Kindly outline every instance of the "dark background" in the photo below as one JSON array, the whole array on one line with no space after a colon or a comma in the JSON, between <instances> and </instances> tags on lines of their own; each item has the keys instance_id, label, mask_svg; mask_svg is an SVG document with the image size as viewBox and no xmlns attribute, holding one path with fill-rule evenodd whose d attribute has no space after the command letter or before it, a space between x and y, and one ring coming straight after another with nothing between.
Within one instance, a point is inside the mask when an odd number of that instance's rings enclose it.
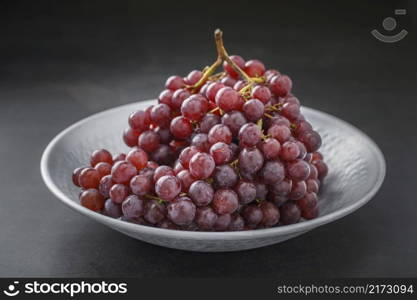
<instances>
[{"instance_id":1,"label":"dark background","mask_svg":"<svg viewBox=\"0 0 417 300\"><path fill-rule=\"evenodd\" d=\"M0 276L127 276L150 277L302 277L417 276L416 159L417 148L416 133L416 28L416 3L412 1L345 1L337 2L301 1L196 1L190 2L153 0L149 3L117 1L50 1L0 1ZM222 27L228 53L238 53L247 59L257 58L291 76L294 82L294 91L304 104L333 114L355 125L374 139L384 152L387 162L387 177L380 191L369 204L343 219L281 244L251 251L211 254L176 251L147 244L130 238L75 213L63 205L47 190L40 177L39 163L42 152L50 140L60 131L76 121L102 110L127 103L156 97L170 74L186 75L190 70L210 64L216 58L212 37L215 27ZM392 16L395 8L407 8L407 16L397 16L398 29L407 29L410 35L396 44L385 44L372 37L370 31L375 28L384 33L381 23L385 17Z\"/></svg>"}]
</instances>

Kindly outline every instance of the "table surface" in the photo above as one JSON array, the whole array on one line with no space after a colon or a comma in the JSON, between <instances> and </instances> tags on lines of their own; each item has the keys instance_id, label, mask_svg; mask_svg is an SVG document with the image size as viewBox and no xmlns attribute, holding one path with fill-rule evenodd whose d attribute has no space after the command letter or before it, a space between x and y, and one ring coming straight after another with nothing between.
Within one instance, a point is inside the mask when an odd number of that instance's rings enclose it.
<instances>
[{"instance_id":1,"label":"table surface","mask_svg":"<svg viewBox=\"0 0 417 300\"><path fill-rule=\"evenodd\" d=\"M295 2L255 5L242 1L237 4L211 1L209 5L190 6L177 1L163 4L157 0L145 5L139 1L121 2L50 3L41 5L33 2L1 1L0 6L0 192L0 276L126 276L149 277L306 277L417 276L417 201L415 183L417 142L416 135L416 21L410 18L417 11L415 3L407 2L404 7L388 2L347 1L343 3L319 2ZM305 105L330 113L355 125L371 137L381 147L387 162L387 176L382 188L369 204L343 219L281 244L249 251L216 254L183 252L154 246L130 238L81 216L63 205L47 190L40 176L39 163L44 148L55 135L74 122L102 110L135 101L156 97L170 74L187 74L189 70L202 68L216 57L211 33L217 26L224 30L225 43L230 53L238 53L247 58L257 58L291 76L294 83L294 92ZM386 34L380 23L385 17L393 16L395 8L407 8L407 16L397 16L398 28L409 30L409 35L402 41L392 44L382 43L371 36L370 31L375 28Z\"/></svg>"}]
</instances>

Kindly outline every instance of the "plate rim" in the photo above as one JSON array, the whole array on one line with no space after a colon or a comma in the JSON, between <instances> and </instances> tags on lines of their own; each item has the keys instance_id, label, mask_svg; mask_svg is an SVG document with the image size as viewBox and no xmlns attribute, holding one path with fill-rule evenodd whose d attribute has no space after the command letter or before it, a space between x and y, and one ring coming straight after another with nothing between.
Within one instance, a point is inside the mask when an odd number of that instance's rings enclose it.
<instances>
[{"instance_id":1,"label":"plate rim","mask_svg":"<svg viewBox=\"0 0 417 300\"><path fill-rule=\"evenodd\" d=\"M42 154L40 165L41 176L48 189L62 202L76 211L108 226L123 230L134 232L138 232L149 235L156 235L171 238L207 240L219 240L221 239L230 240L254 238L264 238L285 235L290 235L299 232L305 232L339 219L357 210L371 200L381 187L386 175L386 164L384 156L382 152L375 142L367 135L359 129L345 121L328 113L308 107L302 106L302 110L315 114L321 114L331 119L348 127L361 137L367 141L375 154L379 171L374 186L360 199L354 203L330 213L311 220L306 220L299 223L271 228L241 231L212 232L198 231L192 231L165 229L132 223L112 218L90 210L84 207L64 194L55 184L48 169L48 162L53 149L66 134L85 123L117 110L138 104L143 105L156 101L156 99L151 99L118 106L96 113L80 120L67 127L56 135L48 144Z\"/></svg>"}]
</instances>

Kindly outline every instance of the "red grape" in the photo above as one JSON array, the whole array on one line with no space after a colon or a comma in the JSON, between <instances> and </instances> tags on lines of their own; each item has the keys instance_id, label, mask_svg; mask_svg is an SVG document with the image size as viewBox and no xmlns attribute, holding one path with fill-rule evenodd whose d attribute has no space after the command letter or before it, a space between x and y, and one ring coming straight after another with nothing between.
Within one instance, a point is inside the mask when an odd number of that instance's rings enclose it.
<instances>
[{"instance_id":1,"label":"red grape","mask_svg":"<svg viewBox=\"0 0 417 300\"><path fill-rule=\"evenodd\" d=\"M210 204L212 202L214 194L214 190L210 184L202 180L198 180L191 184L190 188L189 189L188 194L193 201L197 206L206 206Z\"/></svg>"},{"instance_id":2,"label":"red grape","mask_svg":"<svg viewBox=\"0 0 417 300\"><path fill-rule=\"evenodd\" d=\"M129 117L129 124L131 128L139 131L143 131L148 129L150 125L151 122L150 113L146 111L140 110L133 112Z\"/></svg>"},{"instance_id":3,"label":"red grape","mask_svg":"<svg viewBox=\"0 0 417 300\"><path fill-rule=\"evenodd\" d=\"M201 207L197 208L196 216L195 221L199 228L203 230L211 230L215 224L218 218L217 214L215 213L211 207L205 206L207 207Z\"/></svg>"},{"instance_id":4,"label":"red grape","mask_svg":"<svg viewBox=\"0 0 417 300\"><path fill-rule=\"evenodd\" d=\"M187 119L181 116L178 116L171 121L170 130L173 136L174 135L176 138L181 139L186 139L191 136L191 134L193 130L191 122Z\"/></svg>"},{"instance_id":5,"label":"red grape","mask_svg":"<svg viewBox=\"0 0 417 300\"><path fill-rule=\"evenodd\" d=\"M171 201L176 197L178 196L181 191L181 184L180 180L176 177L171 175L166 175L158 179L155 186L155 190L158 196L162 199L167 201Z\"/></svg>"},{"instance_id":6,"label":"red grape","mask_svg":"<svg viewBox=\"0 0 417 300\"><path fill-rule=\"evenodd\" d=\"M270 136L276 139L282 144L288 140L291 136L291 132L289 128L287 126L281 125L273 125L268 129L267 134Z\"/></svg>"},{"instance_id":7,"label":"red grape","mask_svg":"<svg viewBox=\"0 0 417 300\"><path fill-rule=\"evenodd\" d=\"M239 157L239 169L244 173L253 174L257 172L262 168L264 161L263 155L261 153L258 148L248 149L250 148L245 148L240 152Z\"/></svg>"},{"instance_id":8,"label":"red grape","mask_svg":"<svg viewBox=\"0 0 417 300\"><path fill-rule=\"evenodd\" d=\"M174 223L181 226L185 225L189 225L194 220L196 213L196 207L189 197L180 197L176 198L174 202L168 204L167 209L167 215L170 220Z\"/></svg>"},{"instance_id":9,"label":"red grape","mask_svg":"<svg viewBox=\"0 0 417 300\"><path fill-rule=\"evenodd\" d=\"M193 85L197 83L201 78L203 75L203 73L201 71L197 70L192 70L187 76L185 80L185 83L189 85Z\"/></svg>"},{"instance_id":10,"label":"red grape","mask_svg":"<svg viewBox=\"0 0 417 300\"><path fill-rule=\"evenodd\" d=\"M296 204L291 201L289 201L285 203L280 207L280 218L281 222L285 225L297 223L300 220L301 214L300 210Z\"/></svg>"},{"instance_id":11,"label":"red grape","mask_svg":"<svg viewBox=\"0 0 417 300\"><path fill-rule=\"evenodd\" d=\"M208 134L208 140L211 145L212 145L218 142L223 142L227 144L230 144L232 140L232 133L228 126L221 124L217 124L211 128Z\"/></svg>"},{"instance_id":12,"label":"red grape","mask_svg":"<svg viewBox=\"0 0 417 300\"><path fill-rule=\"evenodd\" d=\"M181 112L184 117L192 121L200 121L208 111L208 103L205 97L201 96L200 94L191 96L184 101L181 106Z\"/></svg>"},{"instance_id":13,"label":"red grape","mask_svg":"<svg viewBox=\"0 0 417 300\"><path fill-rule=\"evenodd\" d=\"M238 194L239 198L239 202L244 205L250 203L256 199L257 193L256 187L254 183L246 180L240 180L236 186L234 191Z\"/></svg>"},{"instance_id":14,"label":"red grape","mask_svg":"<svg viewBox=\"0 0 417 300\"><path fill-rule=\"evenodd\" d=\"M276 184L280 182L284 179L285 175L285 170L283 164L278 161L267 161L263 167L260 172L260 174L266 184L270 184L271 185Z\"/></svg>"},{"instance_id":15,"label":"red grape","mask_svg":"<svg viewBox=\"0 0 417 300\"><path fill-rule=\"evenodd\" d=\"M147 152L151 152L155 150L158 146L160 142L160 136L155 132L151 130L147 130L149 131L145 131L139 136L138 143L139 147L146 151Z\"/></svg>"},{"instance_id":16,"label":"red grape","mask_svg":"<svg viewBox=\"0 0 417 300\"><path fill-rule=\"evenodd\" d=\"M235 71L231 65L229 65L225 60L223 63L223 67L226 72L233 78L238 78L239 76L239 74ZM245 65L245 61L244 60L241 56L237 55L231 55L230 58L239 68L244 69Z\"/></svg>"},{"instance_id":17,"label":"red grape","mask_svg":"<svg viewBox=\"0 0 417 300\"><path fill-rule=\"evenodd\" d=\"M74 184L75 185L79 187L80 187L79 180L79 176L82 171L83 171L84 167L79 167L81 168L77 168L73 171L72 176L72 180Z\"/></svg>"},{"instance_id":18,"label":"red grape","mask_svg":"<svg viewBox=\"0 0 417 300\"><path fill-rule=\"evenodd\" d=\"M154 173L153 180L155 182L157 182L159 178L166 175L170 175L174 176L175 175L174 171L171 167L163 165L164 166L161 166L157 167Z\"/></svg>"},{"instance_id":19,"label":"red grape","mask_svg":"<svg viewBox=\"0 0 417 300\"><path fill-rule=\"evenodd\" d=\"M296 181L302 181L308 178L310 172L310 168L308 163L303 160L297 160L287 165L287 170L288 176L292 179Z\"/></svg>"},{"instance_id":20,"label":"red grape","mask_svg":"<svg viewBox=\"0 0 417 300\"><path fill-rule=\"evenodd\" d=\"M219 214L230 214L237 210L239 204L238 201L238 196L233 190L229 189L220 189L215 192L212 203L212 206L215 212Z\"/></svg>"},{"instance_id":21,"label":"red grape","mask_svg":"<svg viewBox=\"0 0 417 300\"><path fill-rule=\"evenodd\" d=\"M251 77L258 77L262 76L265 72L265 67L263 63L261 61L254 59L255 60L250 60L245 63L245 72Z\"/></svg>"},{"instance_id":22,"label":"red grape","mask_svg":"<svg viewBox=\"0 0 417 300\"><path fill-rule=\"evenodd\" d=\"M101 195L106 198L109 198L109 194L110 190L114 183L113 182L111 175L109 175L102 177L99 184L99 188L98 188Z\"/></svg>"},{"instance_id":23,"label":"red grape","mask_svg":"<svg viewBox=\"0 0 417 300\"><path fill-rule=\"evenodd\" d=\"M80 201L81 205L91 210L96 211L100 211L103 209L104 205L104 199L97 189L94 189L90 188L85 190L80 194Z\"/></svg>"},{"instance_id":24,"label":"red grape","mask_svg":"<svg viewBox=\"0 0 417 300\"><path fill-rule=\"evenodd\" d=\"M130 195L123 201L122 206L122 211L124 216L128 219L137 219L143 216L145 211L144 209L145 204L144 200L135 195Z\"/></svg>"},{"instance_id":25,"label":"red grape","mask_svg":"<svg viewBox=\"0 0 417 300\"><path fill-rule=\"evenodd\" d=\"M132 128L129 127L125 129L123 133L123 139L126 145L130 147L133 147L138 145L138 138L140 134L140 131L132 129Z\"/></svg>"},{"instance_id":26,"label":"red grape","mask_svg":"<svg viewBox=\"0 0 417 300\"><path fill-rule=\"evenodd\" d=\"M235 90L229 87L224 87L219 90L216 95L215 100L216 103L218 107L226 112L233 110L241 110L242 107L244 102L243 99L239 93Z\"/></svg>"},{"instance_id":27,"label":"red grape","mask_svg":"<svg viewBox=\"0 0 417 300\"><path fill-rule=\"evenodd\" d=\"M189 168L191 175L198 179L205 179L209 177L213 172L215 167L215 163L214 160L210 154L199 152L192 157L189 164Z\"/></svg>"},{"instance_id":28,"label":"red grape","mask_svg":"<svg viewBox=\"0 0 417 300\"><path fill-rule=\"evenodd\" d=\"M262 212L263 217L261 221L261 224L265 226L269 227L273 226L277 224L280 218L280 214L278 208L272 203L267 201L263 201L260 205L260 208Z\"/></svg>"},{"instance_id":29,"label":"red grape","mask_svg":"<svg viewBox=\"0 0 417 300\"><path fill-rule=\"evenodd\" d=\"M84 168L80 173L78 180L79 185L84 189L97 189L101 178L100 174L96 169L87 167L89 168Z\"/></svg>"},{"instance_id":30,"label":"red grape","mask_svg":"<svg viewBox=\"0 0 417 300\"><path fill-rule=\"evenodd\" d=\"M232 188L235 186L239 179L238 175L236 172L231 166L227 165L222 165L216 167L213 174L214 186L217 188Z\"/></svg>"},{"instance_id":31,"label":"red grape","mask_svg":"<svg viewBox=\"0 0 417 300\"><path fill-rule=\"evenodd\" d=\"M135 166L129 162L120 161L116 163L113 165L111 173L112 179L115 183L120 183L127 184L130 180L131 178L137 174L137 170Z\"/></svg>"},{"instance_id":32,"label":"red grape","mask_svg":"<svg viewBox=\"0 0 417 300\"><path fill-rule=\"evenodd\" d=\"M118 204L122 203L129 194L129 190L128 187L123 184L114 184L111 188L109 192L109 195L111 199L114 203Z\"/></svg>"},{"instance_id":33,"label":"red grape","mask_svg":"<svg viewBox=\"0 0 417 300\"><path fill-rule=\"evenodd\" d=\"M251 97L259 100L264 104L266 104L269 100L271 97L271 92L269 88L265 86L259 85L258 85L254 87L251 92Z\"/></svg>"},{"instance_id":34,"label":"red grape","mask_svg":"<svg viewBox=\"0 0 417 300\"><path fill-rule=\"evenodd\" d=\"M204 133L200 133L198 134L197 134L192 138L191 145L197 148L201 151L204 152L208 152L209 150L210 144L208 141L208 135Z\"/></svg>"},{"instance_id":35,"label":"red grape","mask_svg":"<svg viewBox=\"0 0 417 300\"><path fill-rule=\"evenodd\" d=\"M104 204L104 208L103 213L108 216L114 218L118 218L123 215L122 214L121 205L117 204L115 204L111 199L107 199Z\"/></svg>"},{"instance_id":36,"label":"red grape","mask_svg":"<svg viewBox=\"0 0 417 300\"><path fill-rule=\"evenodd\" d=\"M131 163L134 167L135 166L138 171L146 167L148 160L148 156L146 152L140 148L137 148L130 150L128 154L127 153L126 161Z\"/></svg>"},{"instance_id":37,"label":"red grape","mask_svg":"<svg viewBox=\"0 0 417 300\"><path fill-rule=\"evenodd\" d=\"M206 92L206 96L210 101L215 102L215 97L217 93L221 88L225 87L225 85L219 82L212 82L208 87Z\"/></svg>"},{"instance_id":38,"label":"red grape","mask_svg":"<svg viewBox=\"0 0 417 300\"><path fill-rule=\"evenodd\" d=\"M183 166L188 169L189 167L189 163L191 159L196 153L201 152L198 148L194 146L189 146L191 147L186 147L186 148L182 150L179 156L179 160L182 166Z\"/></svg>"},{"instance_id":39,"label":"red grape","mask_svg":"<svg viewBox=\"0 0 417 300\"><path fill-rule=\"evenodd\" d=\"M194 181L195 182L198 179L194 178L188 170L182 170L175 176L180 180L181 184L182 192L188 192L190 187Z\"/></svg>"},{"instance_id":40,"label":"red grape","mask_svg":"<svg viewBox=\"0 0 417 300\"><path fill-rule=\"evenodd\" d=\"M151 109L150 115L152 122L159 126L164 128L168 127L170 123L171 111L170 107L165 104L161 103L156 105Z\"/></svg>"},{"instance_id":41,"label":"red grape","mask_svg":"<svg viewBox=\"0 0 417 300\"><path fill-rule=\"evenodd\" d=\"M173 75L175 76L170 76L167 80L165 84L165 87L168 89L173 90L177 90L181 88L185 85L184 82L183 78L182 78L179 76Z\"/></svg>"},{"instance_id":42,"label":"red grape","mask_svg":"<svg viewBox=\"0 0 417 300\"><path fill-rule=\"evenodd\" d=\"M245 206L242 212L242 216L244 219L246 224L251 226L255 226L259 224L262 220L263 219L263 215L262 211L257 205L251 204L246 206Z\"/></svg>"},{"instance_id":43,"label":"red grape","mask_svg":"<svg viewBox=\"0 0 417 300\"><path fill-rule=\"evenodd\" d=\"M260 144L260 148L262 152L266 159L277 159L280 152L281 146L279 142L274 138L268 138Z\"/></svg>"},{"instance_id":44,"label":"red grape","mask_svg":"<svg viewBox=\"0 0 417 300\"><path fill-rule=\"evenodd\" d=\"M223 115L221 119L222 124L228 126L233 136L237 136L239 131L241 127L247 123L247 120L242 112L234 110Z\"/></svg>"},{"instance_id":45,"label":"red grape","mask_svg":"<svg viewBox=\"0 0 417 300\"><path fill-rule=\"evenodd\" d=\"M113 164L113 160L112 156L110 152L104 149L99 149L101 150L95 150L92 154L90 159L90 163L92 167L95 167L98 163L103 162L109 163L110 165Z\"/></svg>"},{"instance_id":46,"label":"red grape","mask_svg":"<svg viewBox=\"0 0 417 300\"><path fill-rule=\"evenodd\" d=\"M143 196L150 193L151 192L153 188L153 184L152 179L145 174L141 174L134 176L130 181L130 186L132 193L137 195L139 196Z\"/></svg>"},{"instance_id":47,"label":"red grape","mask_svg":"<svg viewBox=\"0 0 417 300\"><path fill-rule=\"evenodd\" d=\"M231 149L230 146L222 142L218 142L213 145L210 149L210 154L213 158L216 164L217 165L221 165L230 162L231 159L233 154Z\"/></svg>"},{"instance_id":48,"label":"red grape","mask_svg":"<svg viewBox=\"0 0 417 300\"><path fill-rule=\"evenodd\" d=\"M158 97L158 102L161 103L165 104L171 107L171 108L175 108L172 103L173 91L168 89L167 89L161 92Z\"/></svg>"},{"instance_id":49,"label":"red grape","mask_svg":"<svg viewBox=\"0 0 417 300\"><path fill-rule=\"evenodd\" d=\"M272 77L269 82L271 91L276 95L280 97L285 97L290 91L291 93L292 86L292 82L290 78L286 75L277 75L273 77Z\"/></svg>"},{"instance_id":50,"label":"red grape","mask_svg":"<svg viewBox=\"0 0 417 300\"><path fill-rule=\"evenodd\" d=\"M204 133L208 133L211 128L215 125L220 123L220 117L217 115L210 113L207 114L206 113L200 122L200 132Z\"/></svg>"},{"instance_id":51,"label":"red grape","mask_svg":"<svg viewBox=\"0 0 417 300\"><path fill-rule=\"evenodd\" d=\"M251 100L246 101L244 105L243 106L243 110L247 119L248 120L254 122L258 121L259 119L263 117L264 111L264 105L260 100L256 99L249 99Z\"/></svg>"},{"instance_id":52,"label":"red grape","mask_svg":"<svg viewBox=\"0 0 417 300\"><path fill-rule=\"evenodd\" d=\"M262 136L262 132L261 130L256 124L252 123L248 123L241 127L241 128L238 135L240 144L244 146L245 147L252 147L258 144L261 140Z\"/></svg>"}]
</instances>

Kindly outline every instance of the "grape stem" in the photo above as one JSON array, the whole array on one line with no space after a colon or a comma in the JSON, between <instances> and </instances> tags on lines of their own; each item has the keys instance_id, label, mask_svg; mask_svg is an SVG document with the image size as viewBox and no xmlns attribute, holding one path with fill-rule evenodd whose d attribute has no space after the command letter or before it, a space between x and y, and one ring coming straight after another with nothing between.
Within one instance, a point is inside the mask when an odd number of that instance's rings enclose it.
<instances>
[{"instance_id":1,"label":"grape stem","mask_svg":"<svg viewBox=\"0 0 417 300\"><path fill-rule=\"evenodd\" d=\"M234 71L240 75L244 80L248 82L250 86L255 83L260 83L264 82L264 78L260 77L251 77L238 66L229 56L224 46L222 37L223 33L220 29L216 29L214 33L215 38L215 42L217 50L218 56L215 62L210 66L203 69L203 75L199 81L193 85L188 87L195 91L203 85L216 70L221 64L225 61L232 67Z\"/></svg>"}]
</instances>

